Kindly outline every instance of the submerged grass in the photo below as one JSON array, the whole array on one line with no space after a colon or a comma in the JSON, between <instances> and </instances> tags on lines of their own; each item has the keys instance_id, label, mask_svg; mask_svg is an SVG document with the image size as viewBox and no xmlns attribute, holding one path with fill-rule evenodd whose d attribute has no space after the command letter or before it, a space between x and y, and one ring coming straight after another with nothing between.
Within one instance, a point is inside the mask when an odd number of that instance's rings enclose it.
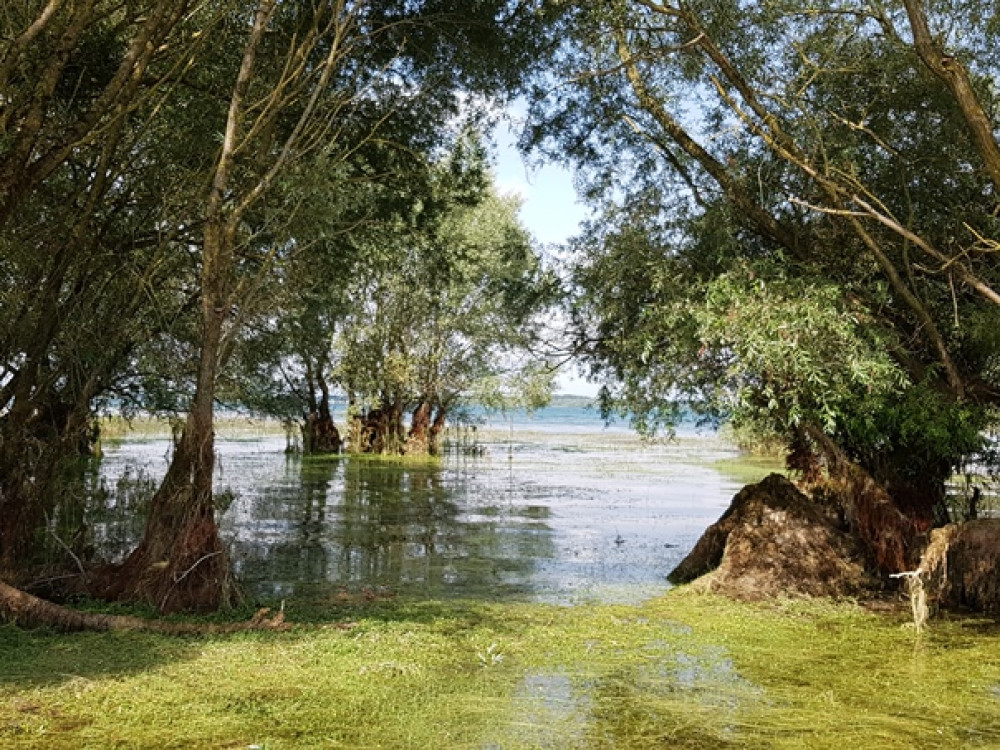
<instances>
[{"instance_id":1,"label":"submerged grass","mask_svg":"<svg viewBox=\"0 0 1000 750\"><path fill-rule=\"evenodd\" d=\"M173 432L175 421L165 417L146 415L141 415L130 418L114 415L110 415L101 418L99 422L101 440L118 441L128 438L143 437L169 437ZM225 440L234 438L285 435L285 430L281 421L274 418L241 416L216 416L214 422L217 435ZM176 422L179 426L183 422Z\"/></svg>"},{"instance_id":2,"label":"submerged grass","mask_svg":"<svg viewBox=\"0 0 1000 750\"><path fill-rule=\"evenodd\" d=\"M708 465L713 469L734 482L743 485L759 482L771 473L788 474L783 457L764 455L741 454L735 457L714 460Z\"/></svg>"},{"instance_id":3,"label":"submerged grass","mask_svg":"<svg viewBox=\"0 0 1000 750\"><path fill-rule=\"evenodd\" d=\"M289 632L177 638L145 634L53 634L0 627L0 746L12 748L348 748L723 747L806 748L983 747L1000 745L1000 629L977 620L936 620L922 635L902 626L906 614L874 615L851 603L789 602L778 605L748 605L677 590L644 605L566 607L462 601L375 601L288 611L299 624Z\"/></svg>"}]
</instances>

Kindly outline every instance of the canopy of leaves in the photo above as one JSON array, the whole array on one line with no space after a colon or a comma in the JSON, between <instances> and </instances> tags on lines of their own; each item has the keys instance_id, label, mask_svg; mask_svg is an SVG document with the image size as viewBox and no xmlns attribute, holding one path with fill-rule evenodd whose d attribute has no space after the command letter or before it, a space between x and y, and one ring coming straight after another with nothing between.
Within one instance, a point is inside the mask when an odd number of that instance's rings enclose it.
<instances>
[{"instance_id":1,"label":"canopy of leaves","mask_svg":"<svg viewBox=\"0 0 1000 750\"><path fill-rule=\"evenodd\" d=\"M524 142L572 160L603 215L577 243L575 321L579 349L589 355L593 374L606 383L605 406L629 413L640 428L652 430L677 418L679 401L691 401L706 411L764 425L793 440L806 426L834 437L842 449L875 471L917 453L937 482L980 442L999 395L994 334L1000 324L1000 267L996 264L1000 186L992 169L1000 102L997 11L960 2L847 3L821 8L794 0L742 3L620 0L576 11L557 73L535 93L533 126ZM935 32L922 42L920 18ZM976 124L992 117L987 138Z\"/></svg>"}]
</instances>

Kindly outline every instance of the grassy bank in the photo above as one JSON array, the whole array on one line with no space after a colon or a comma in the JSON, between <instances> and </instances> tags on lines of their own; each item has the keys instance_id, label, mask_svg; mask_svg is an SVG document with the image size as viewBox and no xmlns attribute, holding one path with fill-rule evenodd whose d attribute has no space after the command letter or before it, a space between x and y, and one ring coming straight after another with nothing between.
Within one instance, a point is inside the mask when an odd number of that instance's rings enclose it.
<instances>
[{"instance_id":1,"label":"grassy bank","mask_svg":"<svg viewBox=\"0 0 1000 750\"><path fill-rule=\"evenodd\" d=\"M791 603L779 606L742 605L681 590L641 606L561 607L457 601L366 601L345 596L289 615L299 623L290 631L181 639L139 634L55 635L0 627L0 746L7 748L394 748L663 747L888 748L997 746L1000 742L1000 633L996 626L972 620L938 620L922 635L904 627L904 614L872 615L851 604Z\"/></svg>"}]
</instances>

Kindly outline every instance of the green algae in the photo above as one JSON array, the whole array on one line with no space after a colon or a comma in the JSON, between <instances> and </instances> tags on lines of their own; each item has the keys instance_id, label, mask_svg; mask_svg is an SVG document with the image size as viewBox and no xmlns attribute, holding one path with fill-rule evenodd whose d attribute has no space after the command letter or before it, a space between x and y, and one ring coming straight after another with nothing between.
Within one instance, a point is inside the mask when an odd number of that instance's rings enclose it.
<instances>
[{"instance_id":1,"label":"green algae","mask_svg":"<svg viewBox=\"0 0 1000 750\"><path fill-rule=\"evenodd\" d=\"M802 602L748 605L678 590L638 606L594 605L571 607L458 600L395 600L357 601L287 612L297 623L291 631L177 639L145 634L53 634L0 628L0 746L13 748L198 747L564 748L733 747L797 748L990 747L1000 742L1000 631L994 623L971 619L936 619L923 634L905 627L905 611L874 614L852 603Z\"/></svg>"}]
</instances>

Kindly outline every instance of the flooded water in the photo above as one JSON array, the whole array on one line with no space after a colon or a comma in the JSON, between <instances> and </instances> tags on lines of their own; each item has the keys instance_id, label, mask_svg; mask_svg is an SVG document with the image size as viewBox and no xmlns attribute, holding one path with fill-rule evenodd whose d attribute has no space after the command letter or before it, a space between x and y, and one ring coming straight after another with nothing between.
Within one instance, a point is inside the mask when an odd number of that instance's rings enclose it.
<instances>
[{"instance_id":1,"label":"flooded water","mask_svg":"<svg viewBox=\"0 0 1000 750\"><path fill-rule=\"evenodd\" d=\"M622 429L605 429L594 413L562 412L555 418L517 419L478 431L475 451L452 449L438 463L347 457L306 458L286 455L284 436L219 437L217 487L225 507L219 520L244 588L259 598L325 597L344 588L433 597L515 598L560 603L594 601L635 602L666 590L666 575L727 506L739 485L712 466L717 461L734 458L737 452L712 436L691 433L667 445L645 445ZM141 531L130 513L115 513L149 492L166 469L171 442L166 438L129 439L107 449L100 470L110 512L95 525L94 534L104 556L113 556Z\"/></svg>"}]
</instances>

